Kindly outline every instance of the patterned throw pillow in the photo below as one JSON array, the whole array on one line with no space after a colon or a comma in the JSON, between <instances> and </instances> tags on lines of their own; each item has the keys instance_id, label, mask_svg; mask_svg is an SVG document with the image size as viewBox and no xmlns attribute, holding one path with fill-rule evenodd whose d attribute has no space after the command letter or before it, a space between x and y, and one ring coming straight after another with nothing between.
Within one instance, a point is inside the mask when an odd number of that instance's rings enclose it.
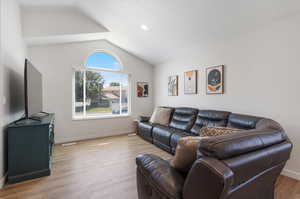
<instances>
[{"instance_id":1,"label":"patterned throw pillow","mask_svg":"<svg viewBox=\"0 0 300 199\"><path fill-rule=\"evenodd\" d=\"M214 136L218 136L230 134L235 133L241 130L239 129L230 128L224 127L215 127L209 126L205 126L200 129L200 135L201 137L205 137L207 136L209 137Z\"/></svg>"}]
</instances>

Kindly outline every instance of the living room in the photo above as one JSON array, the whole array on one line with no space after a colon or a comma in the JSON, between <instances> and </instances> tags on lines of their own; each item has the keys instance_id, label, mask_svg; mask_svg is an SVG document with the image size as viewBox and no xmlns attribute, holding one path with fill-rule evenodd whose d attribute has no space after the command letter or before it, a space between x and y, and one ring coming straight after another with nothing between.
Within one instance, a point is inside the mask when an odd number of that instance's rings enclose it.
<instances>
[{"instance_id":1,"label":"living room","mask_svg":"<svg viewBox=\"0 0 300 199\"><path fill-rule=\"evenodd\" d=\"M0 9L0 73L1 77L0 100L1 133L0 140L0 198L131 198L145 199L180 198L184 199L201 198L211 199L224 198L258 198L295 199L300 197L300 160L298 156L300 140L298 136L300 112L298 103L300 96L293 86L297 85L299 68L297 53L300 49L299 29L300 15L300 2L271 0L241 2L236 0L220 2L203 0L176 1L58 0L1 0ZM208 186L216 186L212 191ZM42 131L47 138L41 137Z\"/></svg>"}]
</instances>

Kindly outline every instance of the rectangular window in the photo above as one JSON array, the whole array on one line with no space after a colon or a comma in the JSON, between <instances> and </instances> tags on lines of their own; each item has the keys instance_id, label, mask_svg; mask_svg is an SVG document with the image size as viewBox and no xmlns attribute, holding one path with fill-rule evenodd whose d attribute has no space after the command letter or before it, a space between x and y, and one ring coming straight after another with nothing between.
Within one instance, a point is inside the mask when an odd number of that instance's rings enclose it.
<instances>
[{"instance_id":1,"label":"rectangular window","mask_svg":"<svg viewBox=\"0 0 300 199\"><path fill-rule=\"evenodd\" d=\"M117 116L125 115L129 115L129 79L128 74L120 73L116 72L100 71L80 70L82 71L76 71L74 77L75 78L74 83L74 111L73 118L78 119Z\"/></svg>"}]
</instances>

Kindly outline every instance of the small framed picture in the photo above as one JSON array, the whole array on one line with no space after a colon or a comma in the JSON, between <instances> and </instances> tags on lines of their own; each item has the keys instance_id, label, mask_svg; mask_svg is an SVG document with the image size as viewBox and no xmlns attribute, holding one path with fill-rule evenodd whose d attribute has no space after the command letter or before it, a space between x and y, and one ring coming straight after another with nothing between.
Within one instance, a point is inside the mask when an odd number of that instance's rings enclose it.
<instances>
[{"instance_id":1,"label":"small framed picture","mask_svg":"<svg viewBox=\"0 0 300 199\"><path fill-rule=\"evenodd\" d=\"M197 70L192 70L194 71L189 71L184 73L184 93L187 94L197 94Z\"/></svg>"},{"instance_id":2,"label":"small framed picture","mask_svg":"<svg viewBox=\"0 0 300 199\"><path fill-rule=\"evenodd\" d=\"M148 97L149 93L149 84L146 82L137 82L137 97Z\"/></svg>"},{"instance_id":3,"label":"small framed picture","mask_svg":"<svg viewBox=\"0 0 300 199\"><path fill-rule=\"evenodd\" d=\"M178 75L174 75L176 76L169 76L168 79L168 95L171 96L178 96Z\"/></svg>"},{"instance_id":4,"label":"small framed picture","mask_svg":"<svg viewBox=\"0 0 300 199\"><path fill-rule=\"evenodd\" d=\"M224 65L218 65L220 66L215 66L206 68L206 93L209 94L224 94Z\"/></svg>"}]
</instances>

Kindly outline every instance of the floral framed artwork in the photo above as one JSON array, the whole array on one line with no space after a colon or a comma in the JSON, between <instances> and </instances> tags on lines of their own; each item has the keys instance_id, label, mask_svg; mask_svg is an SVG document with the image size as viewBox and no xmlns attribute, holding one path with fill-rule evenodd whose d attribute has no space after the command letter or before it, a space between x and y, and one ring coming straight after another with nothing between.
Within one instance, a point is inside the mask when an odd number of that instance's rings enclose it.
<instances>
[{"instance_id":1,"label":"floral framed artwork","mask_svg":"<svg viewBox=\"0 0 300 199\"><path fill-rule=\"evenodd\" d=\"M149 84L146 82L137 82L137 97L148 97L149 93Z\"/></svg>"},{"instance_id":2,"label":"floral framed artwork","mask_svg":"<svg viewBox=\"0 0 300 199\"><path fill-rule=\"evenodd\" d=\"M218 65L220 66L215 66L206 68L206 93L209 94L224 94L224 65Z\"/></svg>"},{"instance_id":3,"label":"floral framed artwork","mask_svg":"<svg viewBox=\"0 0 300 199\"><path fill-rule=\"evenodd\" d=\"M168 95L171 96L178 96L178 75L174 75L176 76L169 76L168 79Z\"/></svg>"},{"instance_id":4,"label":"floral framed artwork","mask_svg":"<svg viewBox=\"0 0 300 199\"><path fill-rule=\"evenodd\" d=\"M197 70L192 70L194 71L189 71L184 73L184 93L187 94L197 94Z\"/></svg>"}]
</instances>

